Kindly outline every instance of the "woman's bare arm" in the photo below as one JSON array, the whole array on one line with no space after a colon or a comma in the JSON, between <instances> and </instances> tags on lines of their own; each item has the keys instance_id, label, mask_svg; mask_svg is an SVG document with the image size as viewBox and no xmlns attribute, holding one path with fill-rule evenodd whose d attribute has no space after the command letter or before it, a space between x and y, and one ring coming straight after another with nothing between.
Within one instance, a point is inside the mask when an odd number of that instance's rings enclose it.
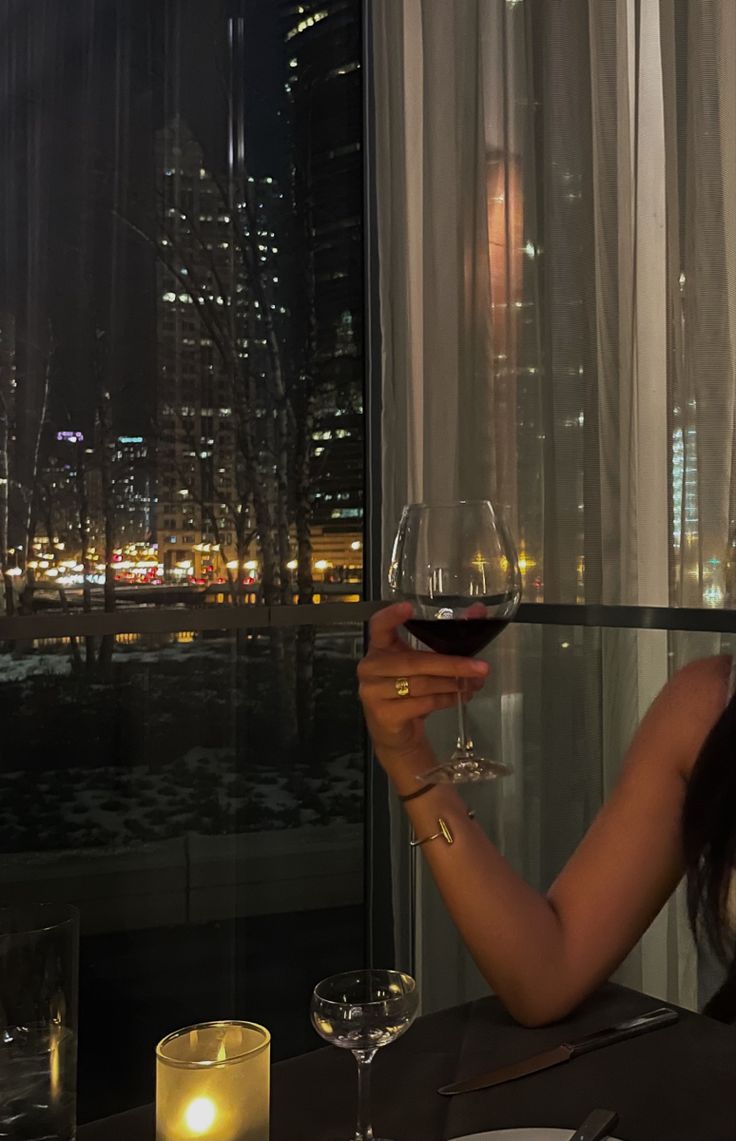
<instances>
[{"instance_id":1,"label":"woman's bare arm","mask_svg":"<svg viewBox=\"0 0 736 1141\"><path fill-rule=\"evenodd\" d=\"M452 846L435 840L422 849L448 909L484 977L517 1020L532 1026L561 1018L610 975L647 928L682 876L681 815L687 775L710 729L724 707L730 659L721 657L696 662L684 668L666 685L643 720L630 747L618 785L545 897L532 888L514 871L477 824L468 819L464 803L453 787L442 785L405 805L417 836L433 833L439 815L448 820L456 840ZM452 702L447 687L455 684L453 669L470 678L473 663L408 650L396 632L406 614L393 606L374 618L371 649L361 668L361 694L379 759L401 794L417 789L416 776L436 763L423 732L422 718L433 696L423 690L446 686L436 695L438 709ZM410 675L414 693L422 687L421 713L402 723L402 699L391 696L393 677ZM432 676L423 672L431 660Z\"/></svg>"}]
</instances>

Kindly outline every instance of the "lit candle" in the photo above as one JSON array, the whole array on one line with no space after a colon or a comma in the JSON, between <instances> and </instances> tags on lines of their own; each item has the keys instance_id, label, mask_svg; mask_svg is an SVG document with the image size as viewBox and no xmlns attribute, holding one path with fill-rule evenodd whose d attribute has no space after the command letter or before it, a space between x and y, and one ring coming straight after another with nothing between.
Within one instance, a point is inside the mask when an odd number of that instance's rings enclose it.
<instances>
[{"instance_id":1,"label":"lit candle","mask_svg":"<svg viewBox=\"0 0 736 1141\"><path fill-rule=\"evenodd\" d=\"M156 1141L268 1141L269 1121L270 1037L266 1029L256 1024L238 1021L224 1021L197 1025L177 1031L163 1039L157 1047L156 1104Z\"/></svg>"}]
</instances>

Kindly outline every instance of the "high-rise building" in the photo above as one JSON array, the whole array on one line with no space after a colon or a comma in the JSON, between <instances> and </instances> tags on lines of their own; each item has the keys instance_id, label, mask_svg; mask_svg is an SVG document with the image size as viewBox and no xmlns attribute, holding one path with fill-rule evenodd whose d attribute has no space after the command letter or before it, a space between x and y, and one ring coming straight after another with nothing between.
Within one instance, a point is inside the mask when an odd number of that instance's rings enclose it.
<instances>
[{"instance_id":1,"label":"high-rise building","mask_svg":"<svg viewBox=\"0 0 736 1141\"><path fill-rule=\"evenodd\" d=\"M149 442L142 436L126 436L117 436L112 451L112 482L117 540L120 545L140 543L151 540L153 528L152 472Z\"/></svg>"},{"instance_id":2,"label":"high-rise building","mask_svg":"<svg viewBox=\"0 0 736 1141\"><path fill-rule=\"evenodd\" d=\"M40 552L58 558L74 556L75 562L81 553L80 523L83 516L88 520L88 545L94 547L98 538L99 506L94 499L99 498L94 487L90 487L93 452L80 429L68 429L52 432L44 447L44 458L38 478L37 523L35 539Z\"/></svg>"},{"instance_id":3,"label":"high-rise building","mask_svg":"<svg viewBox=\"0 0 736 1141\"><path fill-rule=\"evenodd\" d=\"M267 346L260 303L246 274L241 239L255 242L259 272L278 284L276 226L271 219L280 202L278 185L269 177L248 188L254 212L248 213L227 175L217 176L206 168L202 148L179 117L159 133L157 150L162 202L159 237L162 252L157 271L157 349L158 353L157 436L155 447L156 496L154 529L161 562L168 577L223 577L228 565L242 563L249 522L251 493L240 447L240 427L245 416L261 414L243 390L243 377L266 378ZM233 211L245 211L234 227Z\"/></svg>"},{"instance_id":4,"label":"high-rise building","mask_svg":"<svg viewBox=\"0 0 736 1141\"><path fill-rule=\"evenodd\" d=\"M306 237L313 259L313 293L314 359L311 363L315 393L315 420L312 457L313 537L315 555L336 564L360 563L359 548L363 526L363 381L363 175L361 41L361 6L358 0L282 0L282 19L293 146L292 189L295 223Z\"/></svg>"}]
</instances>

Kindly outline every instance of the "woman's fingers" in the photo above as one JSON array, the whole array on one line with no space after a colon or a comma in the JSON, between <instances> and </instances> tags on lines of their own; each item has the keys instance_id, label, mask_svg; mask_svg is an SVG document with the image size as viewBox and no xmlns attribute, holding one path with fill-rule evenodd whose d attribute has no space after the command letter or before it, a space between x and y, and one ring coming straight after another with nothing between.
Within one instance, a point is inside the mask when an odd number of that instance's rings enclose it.
<instances>
[{"instance_id":1,"label":"woman's fingers","mask_svg":"<svg viewBox=\"0 0 736 1141\"><path fill-rule=\"evenodd\" d=\"M452 708L457 702L457 690L454 694L437 694L420 697L411 697L395 702L382 702L382 719L384 723L398 728L405 725L409 722L423 718L435 711Z\"/></svg>"},{"instance_id":2,"label":"woman's fingers","mask_svg":"<svg viewBox=\"0 0 736 1141\"><path fill-rule=\"evenodd\" d=\"M422 720L434 711L453 708L458 701L458 688L463 702L470 701L483 684L490 669L485 662L463 657L412 650L399 635L398 628L414 613L411 604L404 603L386 607L374 616L370 625L371 634L369 651L358 667L360 694L370 732L377 747L389 749L405 749L418 741L423 733Z\"/></svg>"},{"instance_id":3,"label":"woman's fingers","mask_svg":"<svg viewBox=\"0 0 736 1141\"><path fill-rule=\"evenodd\" d=\"M361 698L365 701L373 702L386 700L399 701L405 705L408 698L417 698L445 694L453 695L455 699L458 692L458 677L413 676L404 678L387 678L381 677L364 679L361 684ZM485 679L479 678L463 679L462 685L469 695L478 691L485 684ZM408 682L408 693L402 696L397 685L397 680Z\"/></svg>"},{"instance_id":4,"label":"woman's fingers","mask_svg":"<svg viewBox=\"0 0 736 1141\"><path fill-rule=\"evenodd\" d=\"M358 666L358 673L361 680L374 677L450 676L455 678L466 677L485 677L489 671L489 666L485 662L472 659L406 649L389 653L377 652L373 648Z\"/></svg>"},{"instance_id":5,"label":"woman's fingers","mask_svg":"<svg viewBox=\"0 0 736 1141\"><path fill-rule=\"evenodd\" d=\"M369 626L370 632L370 642L373 649L385 651L401 647L405 644L399 637L397 632L399 628L413 614L413 606L409 603L397 603L386 607L371 617Z\"/></svg>"}]
</instances>

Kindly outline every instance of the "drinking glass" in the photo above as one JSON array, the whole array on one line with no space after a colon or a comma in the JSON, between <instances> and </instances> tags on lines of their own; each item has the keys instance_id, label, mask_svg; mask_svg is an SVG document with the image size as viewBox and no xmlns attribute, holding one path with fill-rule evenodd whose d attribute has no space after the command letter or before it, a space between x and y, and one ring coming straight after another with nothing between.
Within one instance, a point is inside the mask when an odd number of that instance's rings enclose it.
<instances>
[{"instance_id":1,"label":"drinking glass","mask_svg":"<svg viewBox=\"0 0 736 1141\"><path fill-rule=\"evenodd\" d=\"M40 904L23 907L0 908L0 1136L20 1141L74 1141L76 1130L77 999L79 930L77 909L66 905Z\"/></svg>"},{"instance_id":2,"label":"drinking glass","mask_svg":"<svg viewBox=\"0 0 736 1141\"><path fill-rule=\"evenodd\" d=\"M521 582L515 545L504 523L488 499L440 504L412 504L404 507L395 540L389 572L389 585L395 599L411 602L415 613L404 625L410 634L437 653L472 657L498 636L517 612L521 596ZM467 732L462 680L458 684L458 743L450 760L419 776L422 781L461 783L492 779L509 773L509 766L478 754Z\"/></svg>"},{"instance_id":3,"label":"drinking glass","mask_svg":"<svg viewBox=\"0 0 736 1141\"><path fill-rule=\"evenodd\" d=\"M358 1066L358 1099L357 1122L353 1141L375 1141L370 1122L370 1065L378 1049L394 1041L409 1028L417 1012L418 996L415 982L409 975L393 970L363 969L331 976L318 984L314 990L311 1003L311 1020L318 1033L331 1044L352 1051Z\"/></svg>"}]
</instances>

